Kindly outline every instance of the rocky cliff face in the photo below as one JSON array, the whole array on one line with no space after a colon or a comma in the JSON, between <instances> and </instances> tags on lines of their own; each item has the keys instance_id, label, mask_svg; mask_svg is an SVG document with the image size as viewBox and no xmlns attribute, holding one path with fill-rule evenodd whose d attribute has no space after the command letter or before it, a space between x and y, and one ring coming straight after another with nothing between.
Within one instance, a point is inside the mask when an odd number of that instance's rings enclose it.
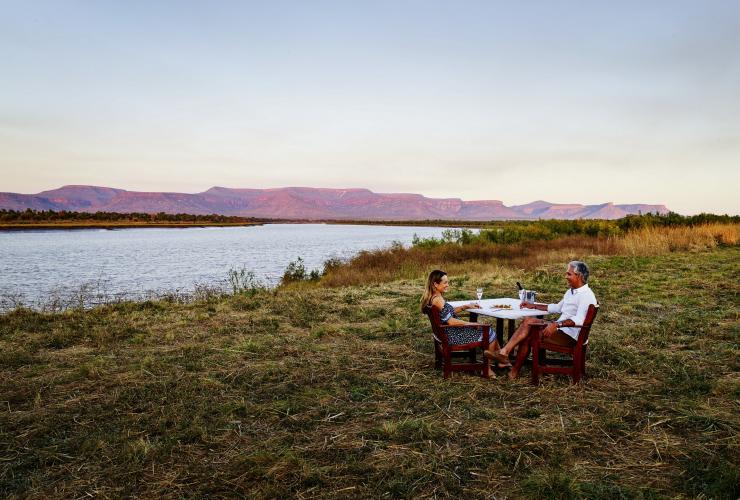
<instances>
[{"instance_id":1,"label":"rocky cliff face","mask_svg":"<svg viewBox=\"0 0 740 500\"><path fill-rule=\"evenodd\" d=\"M663 205L638 204L618 205L607 203L599 205L559 204L537 201L524 205L507 207L499 200L464 201L457 198L436 199L408 193L393 194L375 193L366 189L283 188L269 189L236 189L214 187L202 193L193 194L152 192L138 192L102 187L72 185L31 195L12 193L0 193L0 209L24 210L28 208L39 210L101 211L118 212L217 214L267 218L300 219L404 220L426 220L431 219L454 220L549 219L571 219L586 218L613 219L639 213L667 213L668 209Z\"/></svg>"}]
</instances>

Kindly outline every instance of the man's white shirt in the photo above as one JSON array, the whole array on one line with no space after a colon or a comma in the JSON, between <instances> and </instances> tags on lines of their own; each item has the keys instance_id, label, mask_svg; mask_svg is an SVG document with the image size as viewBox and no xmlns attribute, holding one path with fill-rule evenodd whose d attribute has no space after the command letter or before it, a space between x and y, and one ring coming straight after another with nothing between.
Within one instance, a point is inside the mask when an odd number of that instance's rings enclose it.
<instances>
[{"instance_id":1,"label":"man's white shirt","mask_svg":"<svg viewBox=\"0 0 740 500\"><path fill-rule=\"evenodd\" d=\"M564 321L570 319L577 325L582 325L585 319L589 305L596 305L597 303L594 293L586 283L578 289L570 289L566 291L561 301L557 304L548 304L548 313L559 313L561 314L557 321ZM562 327L561 330L568 335L577 340L580 329L578 328Z\"/></svg>"}]
</instances>

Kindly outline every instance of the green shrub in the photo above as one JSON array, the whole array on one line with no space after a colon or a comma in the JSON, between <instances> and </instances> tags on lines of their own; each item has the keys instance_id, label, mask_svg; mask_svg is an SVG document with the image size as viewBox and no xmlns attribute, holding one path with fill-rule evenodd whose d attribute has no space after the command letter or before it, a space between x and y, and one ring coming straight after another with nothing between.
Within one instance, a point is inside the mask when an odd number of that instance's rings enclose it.
<instances>
[{"instance_id":1,"label":"green shrub","mask_svg":"<svg viewBox=\"0 0 740 500\"><path fill-rule=\"evenodd\" d=\"M233 268L228 271L228 280L233 294L242 294L253 295L258 292L266 289L265 285L257 279L254 272L248 270L244 267L237 269Z\"/></svg>"},{"instance_id":2,"label":"green shrub","mask_svg":"<svg viewBox=\"0 0 740 500\"><path fill-rule=\"evenodd\" d=\"M306 270L305 264L302 258L298 257L296 261L291 261L286 268L281 279L281 283L284 284L301 281L316 281L321 277L321 273L316 269L309 271Z\"/></svg>"}]
</instances>

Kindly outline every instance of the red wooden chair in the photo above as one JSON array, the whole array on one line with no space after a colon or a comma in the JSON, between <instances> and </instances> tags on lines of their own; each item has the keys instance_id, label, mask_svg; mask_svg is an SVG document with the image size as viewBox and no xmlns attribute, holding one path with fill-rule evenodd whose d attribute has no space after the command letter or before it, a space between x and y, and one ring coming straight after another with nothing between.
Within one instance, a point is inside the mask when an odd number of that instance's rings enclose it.
<instances>
[{"instance_id":1,"label":"red wooden chair","mask_svg":"<svg viewBox=\"0 0 740 500\"><path fill-rule=\"evenodd\" d=\"M480 324L470 325L478 328L481 333L481 341L458 345L449 345L446 331L451 326L442 324L440 317L440 308L431 305L424 308L431 323L435 348L435 367L443 369L444 378L448 378L454 371L479 372L484 379L489 377L490 360L482 355L482 361L478 362L476 358L476 349L488 350L489 344L490 325ZM453 363L453 358L464 356L468 359L462 363Z\"/></svg>"},{"instance_id":2,"label":"red wooden chair","mask_svg":"<svg viewBox=\"0 0 740 500\"><path fill-rule=\"evenodd\" d=\"M570 376L575 384L579 383L581 379L585 374L585 360L588 344L590 329L598 311L599 305L590 305L583 324L568 328L581 328L576 345L571 347L559 345L549 342L545 339L540 339L540 335L536 334L532 336L531 344L532 354L532 384L538 384L540 375L546 373L565 374ZM549 365L546 355L546 351L552 351L572 356L569 360L553 360Z\"/></svg>"}]
</instances>

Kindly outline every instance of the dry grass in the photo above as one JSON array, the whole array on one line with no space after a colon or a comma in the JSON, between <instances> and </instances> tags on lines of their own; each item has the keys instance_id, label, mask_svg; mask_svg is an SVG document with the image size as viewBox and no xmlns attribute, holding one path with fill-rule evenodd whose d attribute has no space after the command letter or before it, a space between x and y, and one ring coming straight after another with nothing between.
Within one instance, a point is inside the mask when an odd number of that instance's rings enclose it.
<instances>
[{"instance_id":1,"label":"dry grass","mask_svg":"<svg viewBox=\"0 0 740 500\"><path fill-rule=\"evenodd\" d=\"M740 238L740 224L708 224L694 227L650 227L631 232L619 239L619 247L622 253L629 255L658 255L676 251L694 251L710 249L720 245L727 245L732 246L737 245Z\"/></svg>"},{"instance_id":2,"label":"dry grass","mask_svg":"<svg viewBox=\"0 0 740 500\"><path fill-rule=\"evenodd\" d=\"M428 323L417 310L422 279L401 280L376 286L323 288L301 283L273 291L214 298L193 303L142 302L49 314L20 310L0 317L0 497L20 498L139 497L365 498L374 497L562 498L738 498L739 369L737 307L740 249L736 247L647 257L617 256L591 258L592 284L603 307L594 329L586 382L574 388L562 377L546 377L537 389L525 378L513 382L460 375L446 381L434 369ZM564 289L561 259L524 272L500 263L475 262L466 273L452 274L451 300L471 297L476 286L484 286L490 295L511 296L515 280L539 290L543 300L557 300Z\"/></svg>"}]
</instances>

